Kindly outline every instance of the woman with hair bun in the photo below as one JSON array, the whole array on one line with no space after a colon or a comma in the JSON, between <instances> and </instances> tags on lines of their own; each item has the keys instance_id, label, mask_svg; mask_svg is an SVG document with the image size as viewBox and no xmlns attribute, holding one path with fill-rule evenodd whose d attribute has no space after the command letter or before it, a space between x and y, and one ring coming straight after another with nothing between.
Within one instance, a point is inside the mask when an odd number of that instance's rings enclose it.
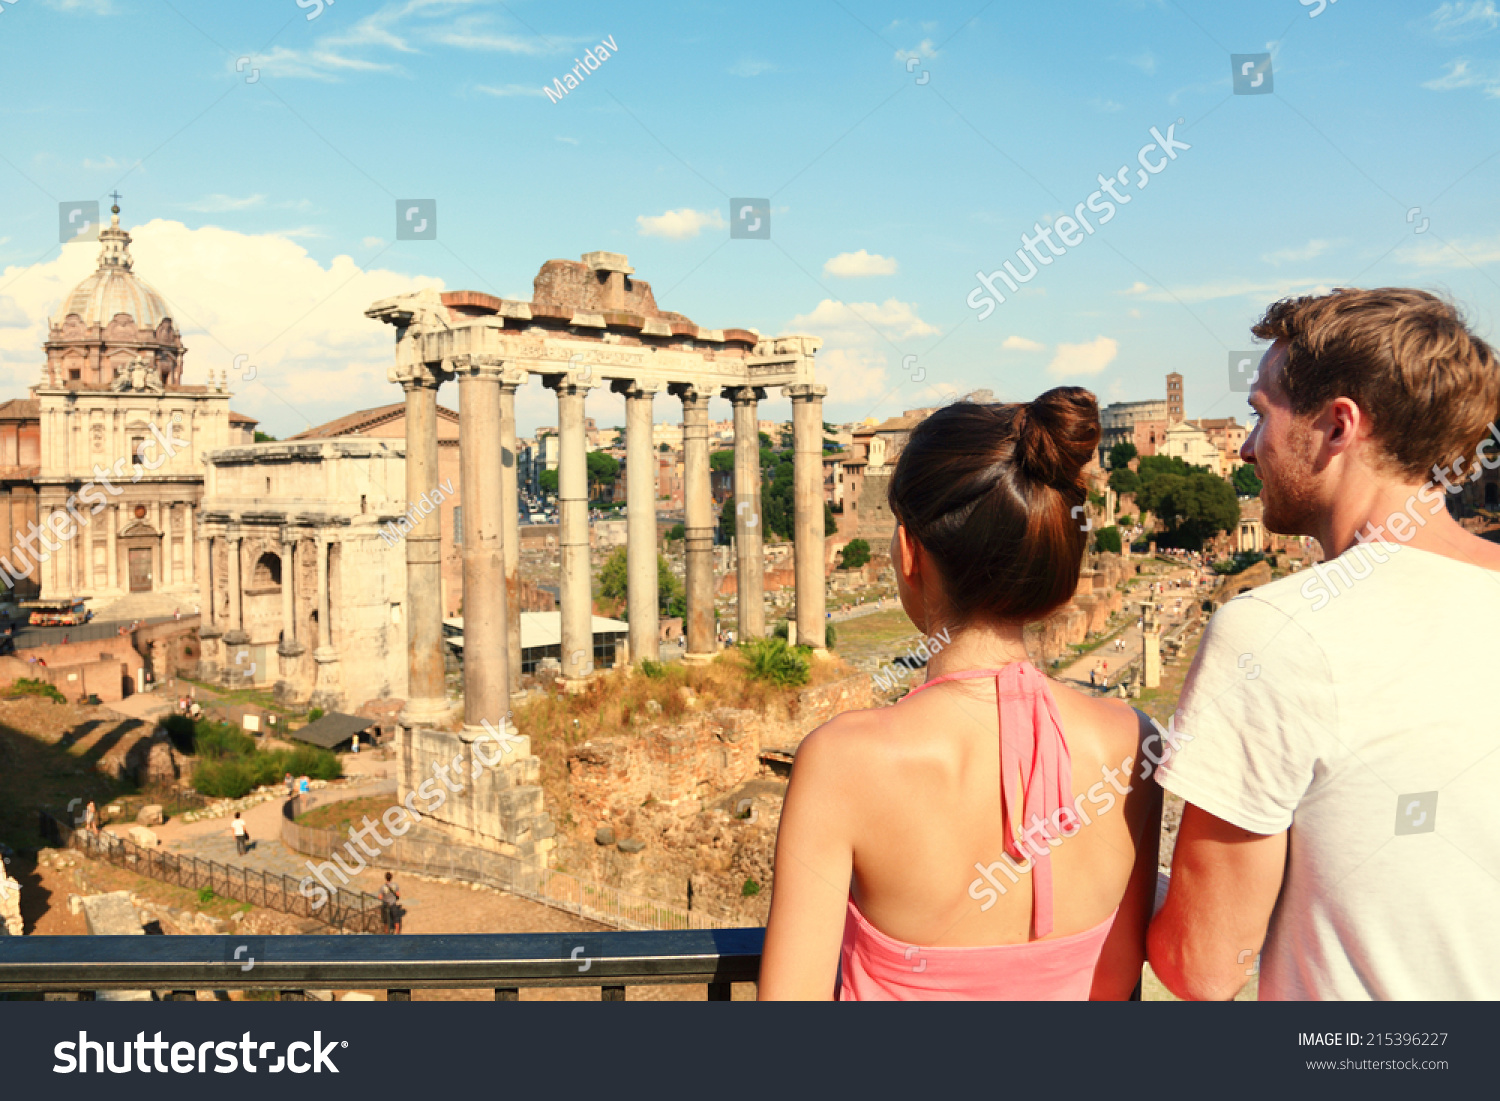
<instances>
[{"instance_id":1,"label":"woman with hair bun","mask_svg":"<svg viewBox=\"0 0 1500 1101\"><path fill-rule=\"evenodd\" d=\"M1101 438L1096 399L1085 389L1063 386L1022 405L959 403L939 409L912 432L890 481L889 504L897 523L890 550L902 606L933 651L924 682L894 706L842 713L810 734L798 749L778 835L773 896L758 989L764 999L917 1000L926 999L1126 999L1139 984L1155 884L1161 797L1139 750L1154 730L1149 720L1120 700L1093 697L1050 680L1029 663L1023 630L1067 603L1077 586L1088 534L1084 469Z\"/></svg>"}]
</instances>

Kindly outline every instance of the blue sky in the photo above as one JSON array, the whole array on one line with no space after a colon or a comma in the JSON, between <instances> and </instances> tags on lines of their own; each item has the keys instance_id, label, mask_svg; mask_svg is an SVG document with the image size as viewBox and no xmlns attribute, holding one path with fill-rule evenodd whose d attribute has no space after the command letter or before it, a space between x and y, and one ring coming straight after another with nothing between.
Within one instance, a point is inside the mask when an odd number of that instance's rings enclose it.
<instances>
[{"instance_id":1,"label":"blue sky","mask_svg":"<svg viewBox=\"0 0 1500 1101\"><path fill-rule=\"evenodd\" d=\"M624 252L663 305L708 326L816 333L830 421L886 416L979 386L1021 400L1062 382L1089 385L1104 401L1162 396L1166 371L1184 374L1188 415L1245 415L1244 396L1228 390L1228 352L1253 347L1247 328L1275 297L1344 285L1412 284L1454 295L1490 339L1500 319L1500 223L1493 212L1500 150L1500 13L1494 1L1097 0L1059 5L996 3L541 4L519 0L256 0L0 0L0 378L9 397L38 380L45 318L94 263L97 245L57 243L57 203L121 193L140 273L168 299L187 338L189 382L241 361L230 377L236 405L278 435L400 395L386 380L391 331L361 316L373 299L426 284L526 298L540 263L597 249ZM1069 213L1127 164L1131 201L981 320L966 299L1041 224ZM436 199L438 241L395 241L396 201ZM729 239L730 198L770 199L771 241ZM1272 95L1232 94L1230 53L1272 53ZM541 92L606 37L618 50L558 103ZM1183 149L1137 190L1137 152L1170 126ZM556 421L551 395L533 382L519 404L521 430ZM605 424L624 423L621 398L595 391L588 412ZM764 415L787 416L790 405L774 393Z\"/></svg>"}]
</instances>

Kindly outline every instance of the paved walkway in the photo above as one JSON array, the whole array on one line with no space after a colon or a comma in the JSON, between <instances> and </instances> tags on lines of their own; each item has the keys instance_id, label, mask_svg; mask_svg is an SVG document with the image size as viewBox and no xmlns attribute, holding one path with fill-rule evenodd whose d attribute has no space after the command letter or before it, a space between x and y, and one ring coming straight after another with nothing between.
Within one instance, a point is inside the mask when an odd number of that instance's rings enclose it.
<instances>
[{"instance_id":1,"label":"paved walkway","mask_svg":"<svg viewBox=\"0 0 1500 1101\"><path fill-rule=\"evenodd\" d=\"M1109 642L1087 653L1055 674L1056 678L1082 690L1090 690L1089 671L1102 661L1108 662L1108 682L1111 686L1116 683L1119 672L1140 656L1142 649L1142 633L1135 625L1136 616L1132 615L1118 634L1125 642L1123 649L1117 649ZM1193 602L1202 600L1211 589L1213 583L1201 581L1198 570L1184 567L1167 571L1152 579L1168 583L1174 580L1183 583L1183 587L1175 589L1167 587L1156 598L1162 606L1161 614L1163 635L1180 624ZM1145 596L1145 585L1128 590L1126 608ZM1173 611L1174 604L1179 598L1182 602L1182 612ZM1103 694L1101 686L1095 689L1095 694Z\"/></svg>"}]
</instances>

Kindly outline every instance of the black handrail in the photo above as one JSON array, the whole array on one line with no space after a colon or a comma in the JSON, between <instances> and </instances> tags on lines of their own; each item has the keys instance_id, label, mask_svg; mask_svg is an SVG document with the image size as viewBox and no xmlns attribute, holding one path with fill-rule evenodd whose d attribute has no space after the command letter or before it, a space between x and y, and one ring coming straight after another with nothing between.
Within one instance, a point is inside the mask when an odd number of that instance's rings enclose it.
<instances>
[{"instance_id":1,"label":"black handrail","mask_svg":"<svg viewBox=\"0 0 1500 1101\"><path fill-rule=\"evenodd\" d=\"M238 989L386 989L397 995L418 988L496 989L498 999L511 1000L520 987L600 986L607 1001L630 984L709 984L711 1000L727 1000L731 982L757 982L765 931L762 927L725 930L369 937L328 936L28 937L0 938L0 991L27 992L163 989L175 991Z\"/></svg>"}]
</instances>

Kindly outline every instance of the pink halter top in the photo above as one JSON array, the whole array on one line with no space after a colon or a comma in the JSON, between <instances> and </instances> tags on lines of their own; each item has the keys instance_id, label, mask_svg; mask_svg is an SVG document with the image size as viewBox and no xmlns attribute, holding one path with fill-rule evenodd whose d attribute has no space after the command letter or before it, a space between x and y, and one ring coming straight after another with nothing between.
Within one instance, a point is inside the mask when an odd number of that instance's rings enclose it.
<instances>
[{"instance_id":1,"label":"pink halter top","mask_svg":"<svg viewBox=\"0 0 1500 1101\"><path fill-rule=\"evenodd\" d=\"M1014 823L1057 822L1065 835L1075 832L1070 755L1047 679L1028 662L1017 662L1000 669L952 673L924 683L907 696L947 681L992 677L996 680L1000 732L1001 806L1006 828L1005 851L1032 875L1032 934L1035 939L1021 944L968 947L920 947L895 940L871 925L850 896L841 953L839 1000L987 999L1044 1000L1088 999L1094 970L1116 914L1089 930L1047 940L1054 927L1050 845L1036 836L1024 851Z\"/></svg>"}]
</instances>

